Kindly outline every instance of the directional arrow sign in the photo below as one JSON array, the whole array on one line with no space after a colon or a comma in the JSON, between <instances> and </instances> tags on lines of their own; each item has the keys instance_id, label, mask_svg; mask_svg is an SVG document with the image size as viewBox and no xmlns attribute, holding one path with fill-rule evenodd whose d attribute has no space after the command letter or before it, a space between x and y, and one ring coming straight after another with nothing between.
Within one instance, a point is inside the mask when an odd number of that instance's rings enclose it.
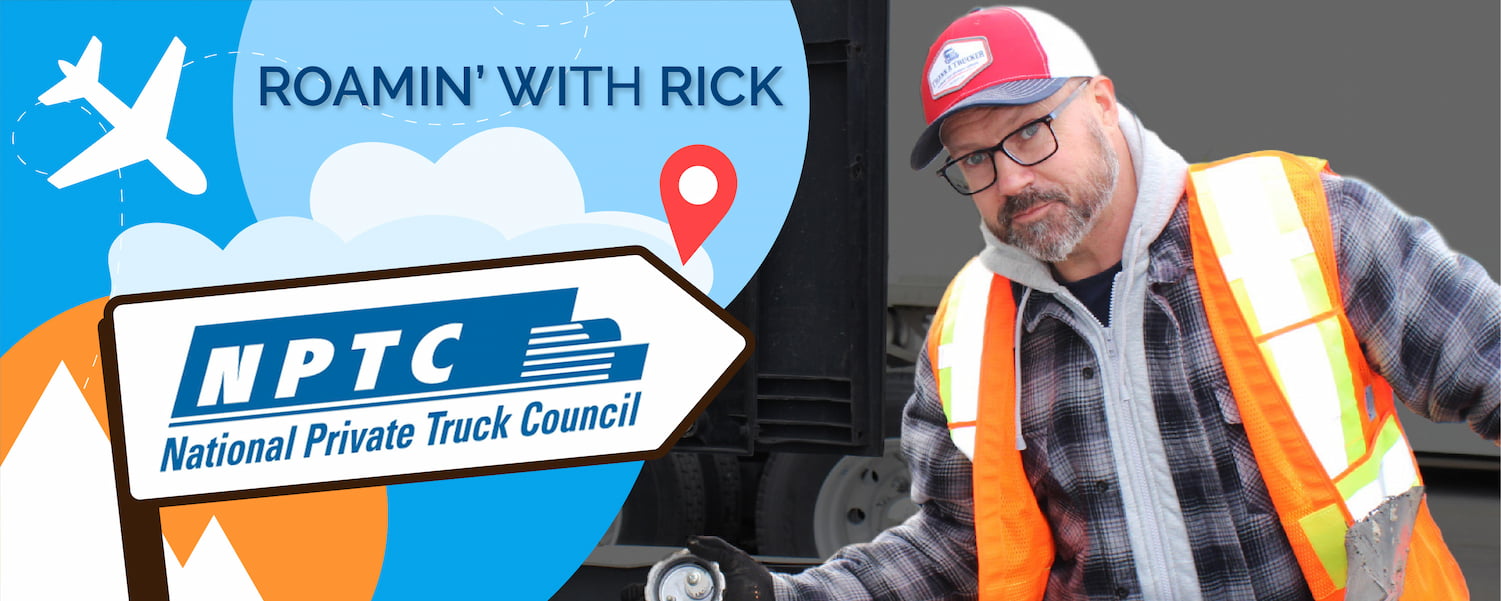
<instances>
[{"instance_id":1,"label":"directional arrow sign","mask_svg":"<svg viewBox=\"0 0 1501 601\"><path fill-rule=\"evenodd\" d=\"M749 355L751 340L744 327L643 248L594 251L119 297L109 303L101 327L115 459L122 497L162 505L313 491L649 458L665 452Z\"/></svg>"}]
</instances>

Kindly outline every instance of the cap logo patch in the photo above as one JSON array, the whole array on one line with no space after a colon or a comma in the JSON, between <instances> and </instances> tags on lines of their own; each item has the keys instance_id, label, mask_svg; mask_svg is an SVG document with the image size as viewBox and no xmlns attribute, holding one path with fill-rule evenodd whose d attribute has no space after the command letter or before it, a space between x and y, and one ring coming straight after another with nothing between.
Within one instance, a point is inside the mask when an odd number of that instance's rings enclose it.
<instances>
[{"instance_id":1,"label":"cap logo patch","mask_svg":"<svg viewBox=\"0 0 1501 601\"><path fill-rule=\"evenodd\" d=\"M927 76L932 98L936 99L961 88L992 62L992 57L987 40L983 37L970 37L951 40L946 42L929 68Z\"/></svg>"}]
</instances>

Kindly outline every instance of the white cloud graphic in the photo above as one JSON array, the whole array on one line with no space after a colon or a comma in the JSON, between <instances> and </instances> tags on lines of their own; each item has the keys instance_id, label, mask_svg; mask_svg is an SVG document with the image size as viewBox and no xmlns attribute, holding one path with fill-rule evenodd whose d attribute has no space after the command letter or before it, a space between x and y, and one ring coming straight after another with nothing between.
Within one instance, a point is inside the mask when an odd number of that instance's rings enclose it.
<instances>
[{"instance_id":1,"label":"white cloud graphic","mask_svg":"<svg viewBox=\"0 0 1501 601\"><path fill-rule=\"evenodd\" d=\"M311 186L310 209L313 219L330 227L346 240L381 224L412 216L433 215L461 216L489 224L509 238L550 225L570 222L584 211L583 194L573 167L558 148L538 133L514 126L485 130L458 143L435 163L404 147L385 143L361 143L339 149L322 164Z\"/></svg>"},{"instance_id":2,"label":"white cloud graphic","mask_svg":"<svg viewBox=\"0 0 1501 601\"><path fill-rule=\"evenodd\" d=\"M624 212L585 212L582 190L572 166L562 152L541 134L520 128L507 127L483 131L457 144L435 163L404 147L382 143L360 143L343 148L326 159L315 176L310 193L311 219L283 217L256 222L241 232L222 250L194 230L170 224L142 224L123 232L112 245L109 259L113 295L566 251L632 245L645 246L706 293L713 285L713 267L706 251L699 249L686 265L679 264L668 224L650 217Z\"/></svg>"}]
</instances>

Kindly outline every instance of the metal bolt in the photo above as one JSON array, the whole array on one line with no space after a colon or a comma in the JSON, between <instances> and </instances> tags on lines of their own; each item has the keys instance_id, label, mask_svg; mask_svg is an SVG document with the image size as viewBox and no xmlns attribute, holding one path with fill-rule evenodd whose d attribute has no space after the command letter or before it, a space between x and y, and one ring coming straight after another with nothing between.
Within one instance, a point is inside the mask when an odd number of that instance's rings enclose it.
<instances>
[{"instance_id":1,"label":"metal bolt","mask_svg":"<svg viewBox=\"0 0 1501 601\"><path fill-rule=\"evenodd\" d=\"M660 601L718 601L717 593L721 590L723 579L715 564L693 557L683 550L664 560L653 567L648 579L647 588L648 598Z\"/></svg>"}]
</instances>

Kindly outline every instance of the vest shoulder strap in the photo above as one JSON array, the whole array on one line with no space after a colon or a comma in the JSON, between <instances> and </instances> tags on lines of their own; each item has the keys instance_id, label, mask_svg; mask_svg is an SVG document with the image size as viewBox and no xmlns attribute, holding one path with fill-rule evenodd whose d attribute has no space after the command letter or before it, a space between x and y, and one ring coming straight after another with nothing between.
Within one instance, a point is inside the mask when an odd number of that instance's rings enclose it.
<instances>
[{"instance_id":1,"label":"vest shoulder strap","mask_svg":"<svg viewBox=\"0 0 1501 601\"><path fill-rule=\"evenodd\" d=\"M1050 528L1038 505L1023 467L1017 443L1020 438L1014 349L1016 312L1010 281L985 269L977 259L972 259L954 279L938 309L927 340L929 359L953 443L971 460L980 592L981 600L1041 599L1046 588L1054 550Z\"/></svg>"}]
</instances>

